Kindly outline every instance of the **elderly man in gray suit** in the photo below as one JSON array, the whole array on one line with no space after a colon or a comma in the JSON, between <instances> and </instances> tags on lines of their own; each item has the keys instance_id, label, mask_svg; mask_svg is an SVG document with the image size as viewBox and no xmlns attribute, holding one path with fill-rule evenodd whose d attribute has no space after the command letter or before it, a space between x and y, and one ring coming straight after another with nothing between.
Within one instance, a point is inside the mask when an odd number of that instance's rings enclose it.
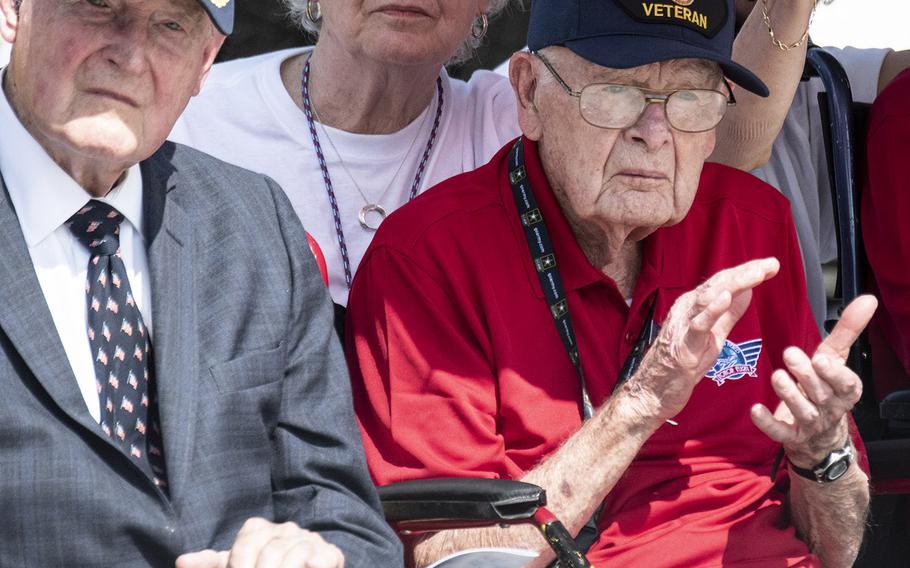
<instances>
[{"instance_id":1,"label":"elderly man in gray suit","mask_svg":"<svg viewBox=\"0 0 910 568\"><path fill-rule=\"evenodd\" d=\"M0 35L13 45L10 65L3 71L0 105L0 415L0 566L295 566L316 568L401 565L400 544L383 520L366 468L351 405L345 364L333 332L331 304L307 248L305 233L281 190L270 180L164 140L178 115L199 88L233 22L232 0L0 0Z\"/></svg>"}]
</instances>

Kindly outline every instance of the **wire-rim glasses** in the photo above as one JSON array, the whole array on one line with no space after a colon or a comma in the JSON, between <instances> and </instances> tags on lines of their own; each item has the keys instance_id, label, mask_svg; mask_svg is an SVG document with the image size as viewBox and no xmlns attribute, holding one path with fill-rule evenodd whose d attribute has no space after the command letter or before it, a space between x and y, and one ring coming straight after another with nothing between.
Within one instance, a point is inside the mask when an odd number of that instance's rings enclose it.
<instances>
[{"instance_id":1,"label":"wire-rim glasses","mask_svg":"<svg viewBox=\"0 0 910 568\"><path fill-rule=\"evenodd\" d=\"M736 102L729 84L724 78L728 93L710 89L680 89L669 91L657 92L630 85L607 83L592 83L585 86L579 91L575 91L566 83L545 56L535 50L534 55L538 57L566 92L579 100L580 114L585 121L595 127L610 129L621 129L629 127L636 123L647 108L647 104L658 103L663 105L665 116L670 126L679 131L693 133L710 131L718 125L729 107L735 106Z\"/></svg>"}]
</instances>

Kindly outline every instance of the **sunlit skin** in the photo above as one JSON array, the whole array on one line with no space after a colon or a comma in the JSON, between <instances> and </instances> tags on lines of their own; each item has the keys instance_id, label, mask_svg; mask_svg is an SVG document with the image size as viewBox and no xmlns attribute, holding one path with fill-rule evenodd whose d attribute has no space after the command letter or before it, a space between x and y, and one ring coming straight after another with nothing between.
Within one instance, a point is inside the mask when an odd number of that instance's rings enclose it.
<instances>
[{"instance_id":1,"label":"sunlit skin","mask_svg":"<svg viewBox=\"0 0 910 568\"><path fill-rule=\"evenodd\" d=\"M441 67L450 59L470 34L472 22L487 10L487 0L339 0L322 3L322 25L318 41L312 54L310 95L323 123L351 132L373 134L396 132L407 125L431 103L435 95L435 82ZM301 109L300 78L308 53L284 61L281 70L283 81L290 95Z\"/></svg>"},{"instance_id":2,"label":"sunlit skin","mask_svg":"<svg viewBox=\"0 0 910 568\"><path fill-rule=\"evenodd\" d=\"M581 117L577 99L568 95L539 61L528 54L516 54L512 66L532 65L537 83L532 107L522 106L520 116L522 130L528 138L539 141L540 156L555 194L592 264L602 268L616 261L622 248L640 241L657 229L680 222L688 211L696 193L704 161L714 148L715 132L687 133L675 130L667 122L662 105L650 104L636 123L626 129L608 129L592 126ZM722 89L720 72L715 64L696 60L676 60L623 70L605 68L586 61L565 48L553 47L546 50L548 58L566 82L576 91L593 82L628 84L656 91L690 88ZM513 82L521 76L513 71Z\"/></svg>"},{"instance_id":3,"label":"sunlit skin","mask_svg":"<svg viewBox=\"0 0 910 568\"><path fill-rule=\"evenodd\" d=\"M333 42L353 56L380 61L386 64L413 66L431 65L437 68L446 62L469 34L473 20L486 10L486 0L343 0L322 3L323 23L319 43Z\"/></svg>"},{"instance_id":4,"label":"sunlit skin","mask_svg":"<svg viewBox=\"0 0 910 568\"><path fill-rule=\"evenodd\" d=\"M743 25L751 13L761 1L762 0L735 0L734 4L737 30Z\"/></svg>"},{"instance_id":5,"label":"sunlit skin","mask_svg":"<svg viewBox=\"0 0 910 568\"><path fill-rule=\"evenodd\" d=\"M3 87L21 123L63 169L93 195L106 195L127 168L151 155L163 142L190 98L198 92L224 37L217 32L197 1L189 0L26 0L16 12L13 0L0 0L7 22L0 27L4 39L14 44Z\"/></svg>"}]
</instances>

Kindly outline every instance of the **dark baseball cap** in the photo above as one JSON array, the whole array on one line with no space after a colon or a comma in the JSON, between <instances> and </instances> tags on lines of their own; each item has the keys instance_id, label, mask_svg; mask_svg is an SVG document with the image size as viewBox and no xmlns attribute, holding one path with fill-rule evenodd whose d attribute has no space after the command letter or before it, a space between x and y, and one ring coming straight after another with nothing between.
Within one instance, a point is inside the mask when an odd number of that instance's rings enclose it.
<instances>
[{"instance_id":1,"label":"dark baseball cap","mask_svg":"<svg viewBox=\"0 0 910 568\"><path fill-rule=\"evenodd\" d=\"M761 96L768 96L768 88L755 74L731 59L735 20L734 0L532 0L527 44L532 51L551 46L564 46L583 58L602 67L625 69L673 59L688 58L707 59L718 63L726 77L747 90Z\"/></svg>"},{"instance_id":2,"label":"dark baseball cap","mask_svg":"<svg viewBox=\"0 0 910 568\"><path fill-rule=\"evenodd\" d=\"M198 0L209 15L214 24L219 31L225 35L229 35L233 32L234 16L234 0Z\"/></svg>"}]
</instances>

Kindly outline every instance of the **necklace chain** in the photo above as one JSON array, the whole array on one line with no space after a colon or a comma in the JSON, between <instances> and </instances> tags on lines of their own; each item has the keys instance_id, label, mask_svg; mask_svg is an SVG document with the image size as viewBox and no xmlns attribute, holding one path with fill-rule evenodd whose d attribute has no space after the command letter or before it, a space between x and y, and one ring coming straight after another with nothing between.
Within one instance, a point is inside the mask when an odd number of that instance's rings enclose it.
<instances>
[{"instance_id":1,"label":"necklace chain","mask_svg":"<svg viewBox=\"0 0 910 568\"><path fill-rule=\"evenodd\" d=\"M352 284L352 273L350 261L341 221L340 211L335 193L315 124L314 115L314 109L309 96L309 85L310 59L308 58L303 71L301 85L304 110L314 147L321 170L326 192L332 209L337 240L342 258L346 284L349 290ZM439 128L444 102L444 94L441 78L437 78L436 84L438 101L433 126L412 183L408 201L413 200L418 193L420 186ZM360 223L366 228L371 228L365 221L365 214L376 211L384 220L385 212L379 205L370 204L352 176L352 181L360 194L367 203L360 213ZM325 134L346 171L350 174L327 133Z\"/></svg>"},{"instance_id":2,"label":"necklace chain","mask_svg":"<svg viewBox=\"0 0 910 568\"><path fill-rule=\"evenodd\" d=\"M310 105L314 116L331 148L348 177L364 201L365 209L378 207L379 209L383 209L379 203L388 189L392 187L397 179L417 141L429 116L429 112L423 113L423 118L413 137L407 150L399 162L398 167L387 185L386 190L378 196L379 199L372 201L367 197L338 150L325 125L321 118L317 109L311 100ZM375 230L374 228L368 227L364 227L370 230ZM436 95L434 91L434 103Z\"/></svg>"}]
</instances>

